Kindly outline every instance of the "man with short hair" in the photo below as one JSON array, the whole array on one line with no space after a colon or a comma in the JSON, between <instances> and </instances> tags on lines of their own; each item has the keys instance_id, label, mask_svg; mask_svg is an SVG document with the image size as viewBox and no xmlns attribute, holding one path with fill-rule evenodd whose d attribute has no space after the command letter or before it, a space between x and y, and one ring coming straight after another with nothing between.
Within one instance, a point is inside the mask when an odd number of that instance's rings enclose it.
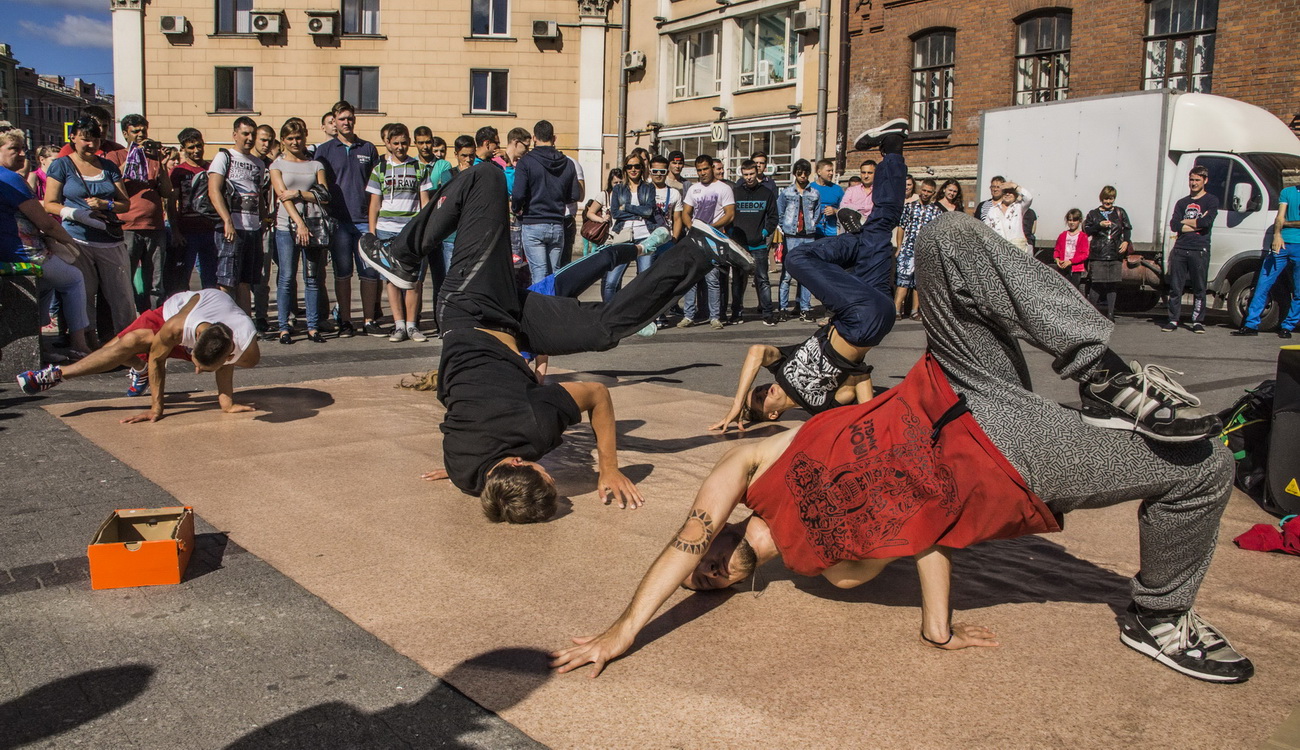
<instances>
[{"instance_id":1,"label":"man with short hair","mask_svg":"<svg viewBox=\"0 0 1300 750\"><path fill-rule=\"evenodd\" d=\"M262 235L263 259L259 281L253 287L253 306L252 317L259 333L267 334L271 327L268 317L270 294L273 284L271 275L272 261L278 257L275 243L274 216L276 209L273 193L269 190L266 197L268 207L261 231ZM268 169L274 160L279 147L276 130L271 126L264 123L257 127L252 151L255 156L261 159ZM297 308L297 290L295 282L291 286L291 305Z\"/></svg>"},{"instance_id":2,"label":"man with short hair","mask_svg":"<svg viewBox=\"0 0 1300 750\"><path fill-rule=\"evenodd\" d=\"M862 181L858 184L849 186L845 191L838 216L846 231L857 231L870 215L874 205L873 196L873 189L877 162L873 159L865 159L860 166L859 176ZM846 214L850 210L857 215Z\"/></svg>"},{"instance_id":3,"label":"man with short hair","mask_svg":"<svg viewBox=\"0 0 1300 750\"><path fill-rule=\"evenodd\" d=\"M775 325L768 262L770 242L778 223L777 202L776 194L763 183L758 165L754 160L744 160L740 166L741 180L734 186L735 216L729 232L730 236L755 258L752 282L756 291L760 317L765 325ZM744 275L733 274L729 288L731 314L726 322L736 324L743 322L743 297L746 279Z\"/></svg>"},{"instance_id":4,"label":"man with short hair","mask_svg":"<svg viewBox=\"0 0 1300 750\"><path fill-rule=\"evenodd\" d=\"M421 163L426 165L430 171L429 181L435 191L441 187L450 177L449 172L452 166L450 162L444 158L446 147L445 141L435 136L429 126L418 126L413 132L413 140ZM437 154L440 143L443 155Z\"/></svg>"},{"instance_id":5,"label":"man with short hair","mask_svg":"<svg viewBox=\"0 0 1300 750\"><path fill-rule=\"evenodd\" d=\"M1160 327L1163 332L1177 331L1180 322L1183 291L1190 282L1194 298L1189 329L1193 333L1204 334L1205 300L1208 281L1211 230L1220 206L1218 198L1205 190L1210 174L1204 166L1195 165L1188 176L1189 194L1176 203L1169 225L1177 238L1166 262L1168 282L1168 320Z\"/></svg>"},{"instance_id":6,"label":"man with short hair","mask_svg":"<svg viewBox=\"0 0 1300 750\"><path fill-rule=\"evenodd\" d=\"M778 218L784 244L784 251L787 257L796 248L816 239L816 224L820 215L820 193L811 186L812 166L808 160L798 159L792 167L792 182L778 194ZM779 283L777 313L781 316L786 316L789 291L794 280L784 263ZM813 322L811 310L811 293L807 287L801 284L796 301L794 315L804 322Z\"/></svg>"},{"instance_id":7,"label":"man with short hair","mask_svg":"<svg viewBox=\"0 0 1300 750\"><path fill-rule=\"evenodd\" d=\"M262 160L251 153L257 124L246 115L235 120L232 134L233 148L221 150L209 165L208 195L222 222L213 236L217 247L217 282L219 287L233 297L245 314L251 310L251 285L259 281L262 263L261 227L267 208L264 199L268 182L266 166ZM227 182L231 188L232 203L228 205L226 190Z\"/></svg>"},{"instance_id":8,"label":"man with short hair","mask_svg":"<svg viewBox=\"0 0 1300 750\"><path fill-rule=\"evenodd\" d=\"M119 167L130 203L128 211L120 215L123 222L124 238L131 260L130 272L140 272L142 289L136 296L137 313L161 305L165 297L164 284L166 268L175 263L169 263L169 239L163 202L173 200L173 189L168 173L162 167L160 145L148 137L149 123L142 115L130 114L121 119L121 127L130 147L106 153L105 158ZM174 225L171 231L179 234Z\"/></svg>"},{"instance_id":9,"label":"man with short hair","mask_svg":"<svg viewBox=\"0 0 1300 750\"><path fill-rule=\"evenodd\" d=\"M397 238L387 243L364 241L361 250L368 263L400 288L414 286L422 259L437 250L454 229L456 237L451 269L437 303L443 338L438 375L438 397L448 410L441 426L445 468L425 475L430 479L449 478L460 490L479 497L489 520L528 523L546 520L555 513L557 493L553 479L536 461L559 445L564 431L589 412L596 437L599 471L598 494L616 496L621 507L641 505L641 495L617 467L614 412L606 387L595 383L540 384L521 357L521 349L538 356L609 350L623 338L646 328L656 314L718 262L735 263L747 269L753 260L721 234L701 227L666 253L608 303L592 304L517 288L508 242L504 174L495 164L481 163L466 170L445 186Z\"/></svg>"},{"instance_id":10,"label":"man with short hair","mask_svg":"<svg viewBox=\"0 0 1300 750\"><path fill-rule=\"evenodd\" d=\"M101 348L78 362L64 366L52 365L41 370L24 372L16 378L24 393L35 394L52 388L64 380L126 367L129 381L128 395L141 396L152 386L152 405L149 412L124 419L121 423L155 422L163 417L166 364L168 358L194 362L196 372L215 372L220 408L227 413L253 411L254 407L234 403L233 371L235 367L252 368L261 360L256 331L247 314L238 308L228 294L214 288L196 292L182 292L169 297L159 308L148 310Z\"/></svg>"},{"instance_id":11,"label":"man with short hair","mask_svg":"<svg viewBox=\"0 0 1300 750\"><path fill-rule=\"evenodd\" d=\"M483 126L477 130L475 135L476 153L475 163L490 160L495 157L500 146L500 141L497 129L491 126Z\"/></svg>"},{"instance_id":12,"label":"man with short hair","mask_svg":"<svg viewBox=\"0 0 1300 750\"><path fill-rule=\"evenodd\" d=\"M835 167L834 160L825 158L816 161L815 172L816 179L813 184L813 188L817 190L820 196L821 214L817 223L816 231L818 237L824 237L835 236L839 231L837 216L845 190L834 181L835 173Z\"/></svg>"},{"instance_id":13,"label":"man with short hair","mask_svg":"<svg viewBox=\"0 0 1300 750\"><path fill-rule=\"evenodd\" d=\"M1187 676L1218 683L1242 682L1253 676L1254 666L1192 608L1216 547L1221 516L1232 493L1233 457L1213 436L1221 426L1156 366L1128 365L1107 346L1113 327L1058 272L1012 246L968 215L952 211L935 220L917 242L917 265L929 350L902 382L865 404L830 410L764 441L743 443L725 455L702 485L682 527L648 570L623 614L604 632L553 653L552 666L565 673L591 663L596 677L608 662L622 655L677 588L716 589L742 582L761 564L778 558L797 575L820 575L841 589L867 584L894 560L912 556L920 579L920 639L924 647L946 650L999 645L992 630L953 621L950 605L951 551L984 541L1059 530L1059 517L1069 512L1142 500L1137 519L1141 565L1131 584L1132 602L1119 619L1122 643ZM1078 413L1027 389L1025 361L1014 340L1025 340L1053 356L1053 370L1080 383L1086 411L1102 394L1112 408L1126 402L1124 425L1108 430L1080 421ZM1163 413L1192 428L1177 443L1134 434L1133 427ZM737 524L725 524L742 501L755 513ZM1062 461L1062 446L1088 446Z\"/></svg>"},{"instance_id":14,"label":"man with short hair","mask_svg":"<svg viewBox=\"0 0 1300 750\"><path fill-rule=\"evenodd\" d=\"M681 175L684 168L685 160L685 155L680 150L673 150L668 155L668 167L669 171L666 183L684 194L689 186L690 181L683 179Z\"/></svg>"},{"instance_id":15,"label":"man with short hair","mask_svg":"<svg viewBox=\"0 0 1300 750\"><path fill-rule=\"evenodd\" d=\"M337 136L317 146L314 158L322 163L331 195L328 209L337 222L331 241L331 254L339 319L338 337L352 337L356 331L351 321L352 299L351 279L355 271L359 275L363 318L363 331L366 335L385 337L389 334L377 324L376 318L382 289L378 274L363 263L358 269L358 243L368 224L369 195L366 190L370 174L380 157L375 145L359 137L355 132L356 116L354 107L348 101L339 101L332 107Z\"/></svg>"},{"instance_id":16,"label":"man with short hair","mask_svg":"<svg viewBox=\"0 0 1300 750\"><path fill-rule=\"evenodd\" d=\"M325 135L325 142L334 139L337 135L337 127L334 114L332 110L323 113L320 121L322 133ZM309 147L309 151L314 155L318 144L313 144Z\"/></svg>"},{"instance_id":17,"label":"man with short hair","mask_svg":"<svg viewBox=\"0 0 1300 750\"><path fill-rule=\"evenodd\" d=\"M683 199L683 224L689 227L696 220L720 230L724 230L734 221L735 211L734 193L728 184L715 178L713 157L705 153L696 157L695 162L698 180L685 191ZM723 329L721 301L722 268L713 268L705 275L703 280L684 294L682 302L684 314L677 327L687 328L694 325L701 286L706 290L709 324L715 330Z\"/></svg>"},{"instance_id":18,"label":"man with short hair","mask_svg":"<svg viewBox=\"0 0 1300 750\"><path fill-rule=\"evenodd\" d=\"M507 196L513 191L516 168L519 160L530 151L532 135L526 128L515 127L508 132L506 145L493 159L503 170L506 176ZM510 238L514 263L520 265L526 262L523 249L522 228L517 215L511 210L510 215Z\"/></svg>"},{"instance_id":19,"label":"man with short hair","mask_svg":"<svg viewBox=\"0 0 1300 750\"><path fill-rule=\"evenodd\" d=\"M761 185L769 189L775 197L780 191L773 178L768 171L769 157L766 151L759 150L754 152L749 159L754 162L756 166Z\"/></svg>"},{"instance_id":20,"label":"man with short hair","mask_svg":"<svg viewBox=\"0 0 1300 750\"><path fill-rule=\"evenodd\" d=\"M208 170L209 163L205 158L205 145L202 133L194 128L184 128L177 137L181 152L181 159L168 175L172 185L172 196L168 204L168 214L171 224L171 246L175 251L169 273L171 278L164 279L169 296L179 291L188 290L192 273L197 264L201 288L217 288L217 251L214 236L215 227L211 220L194 209L193 181L196 176Z\"/></svg>"},{"instance_id":21,"label":"man with short hair","mask_svg":"<svg viewBox=\"0 0 1300 750\"><path fill-rule=\"evenodd\" d=\"M514 184L510 195L513 212L519 217L524 251L528 264L532 283L537 283L560 267L564 242L565 204L579 200L579 188L574 162L555 148L556 137L552 123L540 119L533 128L533 147L516 165Z\"/></svg>"},{"instance_id":22,"label":"man with short hair","mask_svg":"<svg viewBox=\"0 0 1300 750\"><path fill-rule=\"evenodd\" d=\"M996 175L990 179L989 189L990 193L990 198L980 203L977 207L974 213L974 217L981 221L986 221L990 209L996 205L1001 201L1005 179L1002 175Z\"/></svg>"}]
</instances>

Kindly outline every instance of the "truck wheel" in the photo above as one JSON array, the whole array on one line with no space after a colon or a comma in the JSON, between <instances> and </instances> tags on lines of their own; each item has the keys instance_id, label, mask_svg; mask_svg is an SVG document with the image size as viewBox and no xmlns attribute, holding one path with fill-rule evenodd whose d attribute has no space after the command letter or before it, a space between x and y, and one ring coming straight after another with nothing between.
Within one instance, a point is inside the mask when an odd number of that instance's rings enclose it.
<instances>
[{"instance_id":1,"label":"truck wheel","mask_svg":"<svg viewBox=\"0 0 1300 750\"><path fill-rule=\"evenodd\" d=\"M1238 328L1244 323L1255 288L1256 272L1249 272L1237 278L1231 285L1228 293L1226 306L1233 327ZM1270 292L1269 299L1261 318L1258 330L1269 331L1276 329L1280 315L1279 292L1285 292L1278 283Z\"/></svg>"}]
</instances>

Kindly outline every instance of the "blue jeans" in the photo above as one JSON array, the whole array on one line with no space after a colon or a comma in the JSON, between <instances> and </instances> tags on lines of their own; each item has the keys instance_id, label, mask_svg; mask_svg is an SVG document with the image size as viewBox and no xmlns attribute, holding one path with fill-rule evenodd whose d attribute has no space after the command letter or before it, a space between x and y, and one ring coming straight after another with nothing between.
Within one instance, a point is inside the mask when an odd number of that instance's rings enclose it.
<instances>
[{"instance_id":1,"label":"blue jeans","mask_svg":"<svg viewBox=\"0 0 1300 750\"><path fill-rule=\"evenodd\" d=\"M275 230L274 237L277 254L277 307L279 330L284 331L291 330L288 319L292 309L292 284L301 258L303 262L304 297L308 330L319 330L320 317L320 289L324 286L325 275L326 247L301 247L296 244L293 232L286 230Z\"/></svg>"},{"instance_id":2,"label":"blue jeans","mask_svg":"<svg viewBox=\"0 0 1300 750\"><path fill-rule=\"evenodd\" d=\"M536 284L559 268L563 248L564 236L563 223L526 224L522 225L522 237L524 253L529 266L532 285Z\"/></svg>"},{"instance_id":3,"label":"blue jeans","mask_svg":"<svg viewBox=\"0 0 1300 750\"><path fill-rule=\"evenodd\" d=\"M606 274L602 286L602 301L608 302L622 287L622 279L630 263L624 263L616 266ZM655 255L638 255L636 259L637 274L642 273L650 267L654 260Z\"/></svg>"},{"instance_id":4,"label":"blue jeans","mask_svg":"<svg viewBox=\"0 0 1300 750\"><path fill-rule=\"evenodd\" d=\"M1280 324L1281 330L1294 331L1300 321L1300 243L1284 243L1283 249L1276 253L1270 252L1266 254L1257 279L1255 289L1244 323L1245 327L1256 329L1258 328L1272 288L1283 274L1289 274L1292 282L1292 294L1290 306Z\"/></svg>"},{"instance_id":5,"label":"blue jeans","mask_svg":"<svg viewBox=\"0 0 1300 750\"><path fill-rule=\"evenodd\" d=\"M722 274L720 269L715 267L705 275L704 280L692 287L683 295L682 304L685 319L695 320L697 312L697 298L702 285L707 291L707 305L710 320L721 320L721 294Z\"/></svg>"},{"instance_id":6,"label":"blue jeans","mask_svg":"<svg viewBox=\"0 0 1300 750\"><path fill-rule=\"evenodd\" d=\"M892 328L896 317L891 292L893 269L892 235L902 212L906 166L900 155L889 154L878 164L873 195L876 205L860 233L826 237L788 250L785 267L804 287L822 300L831 316L836 329L848 343L859 347L876 346Z\"/></svg>"},{"instance_id":7,"label":"blue jeans","mask_svg":"<svg viewBox=\"0 0 1300 750\"><path fill-rule=\"evenodd\" d=\"M794 279L791 275L789 268L789 259L795 248L811 242L812 238L785 237L785 253L782 271L779 282L777 310L784 312L788 309L789 291ZM800 284L796 305L798 311L805 312L811 309L811 292L804 284Z\"/></svg>"},{"instance_id":8,"label":"blue jeans","mask_svg":"<svg viewBox=\"0 0 1300 750\"><path fill-rule=\"evenodd\" d=\"M90 322L87 315L87 303L84 279L82 271L55 256L51 255L41 263L43 274L37 281L38 304L43 325L49 323L51 319L50 313L51 303L57 291L60 301L62 314L69 330L73 332L81 331L90 327Z\"/></svg>"},{"instance_id":9,"label":"blue jeans","mask_svg":"<svg viewBox=\"0 0 1300 750\"><path fill-rule=\"evenodd\" d=\"M201 288L208 289L217 287L217 248L212 230L182 234L185 245L178 255L173 281L173 292L189 290L191 274L197 265Z\"/></svg>"},{"instance_id":10,"label":"blue jeans","mask_svg":"<svg viewBox=\"0 0 1300 750\"><path fill-rule=\"evenodd\" d=\"M368 224L339 220L331 239L330 253L334 268L335 279L348 279L355 273L362 279L378 281L380 277L378 273L360 260L359 241L362 234L368 232Z\"/></svg>"}]
</instances>

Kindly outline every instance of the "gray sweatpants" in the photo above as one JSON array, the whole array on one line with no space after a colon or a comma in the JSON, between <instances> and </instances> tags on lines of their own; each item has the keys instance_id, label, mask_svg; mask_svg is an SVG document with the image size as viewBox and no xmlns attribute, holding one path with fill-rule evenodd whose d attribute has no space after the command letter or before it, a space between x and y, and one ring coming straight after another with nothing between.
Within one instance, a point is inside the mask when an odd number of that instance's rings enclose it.
<instances>
[{"instance_id":1,"label":"gray sweatpants","mask_svg":"<svg viewBox=\"0 0 1300 750\"><path fill-rule=\"evenodd\" d=\"M1220 519L1231 492L1233 462L1225 447L1213 439L1178 444L1153 442L1134 433L1090 426L1075 412L1032 392L1019 340L1024 340L1054 356L1053 369L1062 376L1080 380L1091 372L1107 347L1113 324L1098 313L1062 275L996 236L987 226L962 213L949 213L925 226L915 245L917 285L929 347L985 432L1048 507L1059 514L1142 499L1139 515L1141 569L1132 584L1133 599L1141 606L1156 610L1185 610L1191 607L1214 552ZM1074 446L1068 458L1062 456L1061 445Z\"/></svg>"}]
</instances>

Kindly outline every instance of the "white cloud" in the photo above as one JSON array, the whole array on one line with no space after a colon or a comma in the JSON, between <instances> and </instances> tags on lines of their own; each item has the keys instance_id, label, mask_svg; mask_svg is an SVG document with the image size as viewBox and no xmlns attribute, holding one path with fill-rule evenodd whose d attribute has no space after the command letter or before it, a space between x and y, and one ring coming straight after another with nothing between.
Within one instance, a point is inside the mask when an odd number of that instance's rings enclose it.
<instances>
[{"instance_id":1,"label":"white cloud","mask_svg":"<svg viewBox=\"0 0 1300 750\"><path fill-rule=\"evenodd\" d=\"M26 0L31 5L42 7L59 7L80 10L109 12L109 4L108 0Z\"/></svg>"},{"instance_id":2,"label":"white cloud","mask_svg":"<svg viewBox=\"0 0 1300 750\"><path fill-rule=\"evenodd\" d=\"M68 14L57 23L52 25L46 25L24 20L19 22L20 27L27 33L65 47L96 48L112 48L112 35L111 24L103 19L96 19L85 16Z\"/></svg>"}]
</instances>

